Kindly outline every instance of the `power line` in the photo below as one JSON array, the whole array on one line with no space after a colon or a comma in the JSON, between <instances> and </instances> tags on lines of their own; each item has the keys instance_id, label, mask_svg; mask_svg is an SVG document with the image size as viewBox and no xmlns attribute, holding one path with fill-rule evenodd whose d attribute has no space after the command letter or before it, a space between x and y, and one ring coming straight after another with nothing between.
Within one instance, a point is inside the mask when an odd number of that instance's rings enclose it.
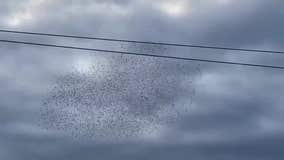
<instances>
[{"instance_id":1,"label":"power line","mask_svg":"<svg viewBox=\"0 0 284 160\"><path fill-rule=\"evenodd\" d=\"M93 48L86 48L70 46L49 44L42 43L38 43L22 41L18 41L4 40L0 39L0 42L5 43L22 44L26 45L41 46L56 48L60 48L78 50L90 51L103 52L117 54L133 55L137 56L152 57L170 59L182 60L189 61L195 61L202 62L215 63L233 65L246 66L253 67L257 67L268 68L279 69L284 70L284 66L265 65L259 64L244 63L236 62L224 61L210 60L206 59L190 58L173 56L159 55L148 54L144 53L126 52L122 51L108 50Z\"/></svg>"},{"instance_id":2,"label":"power line","mask_svg":"<svg viewBox=\"0 0 284 160\"><path fill-rule=\"evenodd\" d=\"M78 36L74 35L56 34L47 33L37 32L16 31L12 30L6 30L0 29L0 32L6 33L21 34L32 35L43 36L56 37L71 38L82 39L97 40L102 41L121 42L130 43L145 44L156 45L173 46L178 47L195 48L206 49L225 50L235 51L250 52L260 53L275 54L284 54L284 51L267 50L253 49L237 48L225 47L213 46L197 45L189 44L169 43L162 42L144 41L132 40L122 39L106 38L98 37Z\"/></svg>"}]
</instances>

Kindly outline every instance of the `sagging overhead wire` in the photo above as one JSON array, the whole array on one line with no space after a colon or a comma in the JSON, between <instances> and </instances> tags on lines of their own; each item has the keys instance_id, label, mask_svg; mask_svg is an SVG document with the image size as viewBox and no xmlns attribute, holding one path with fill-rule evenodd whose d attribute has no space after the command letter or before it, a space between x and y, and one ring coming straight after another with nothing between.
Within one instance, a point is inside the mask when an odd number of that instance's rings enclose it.
<instances>
[{"instance_id":1,"label":"sagging overhead wire","mask_svg":"<svg viewBox=\"0 0 284 160\"><path fill-rule=\"evenodd\" d=\"M257 67L266 68L279 69L284 70L284 66L266 65L259 64L245 63L237 62L225 61L213 60L205 59L191 58L174 56L160 55L156 55L144 53L140 53L121 51L109 50L93 48L87 48L71 46L61 45L50 44L42 43L38 43L23 41L18 41L6 40L0 39L0 42L5 43L19 44L36 46L40 46L56 48L70 49L77 50L89 51L100 52L110 53L117 54L133 55L135 56L154 57L158 58L173 59L177 60L194 61L200 62L215 63L221 64L234 65L242 66Z\"/></svg>"},{"instance_id":2,"label":"sagging overhead wire","mask_svg":"<svg viewBox=\"0 0 284 160\"><path fill-rule=\"evenodd\" d=\"M194 48L205 49L224 50L232 51L249 52L265 54L284 54L284 51L266 50L254 49L238 48L226 47L214 46L196 45L190 44L170 43L161 42L145 41L132 40L122 39L107 38L99 37L79 36L75 35L55 34L50 33L34 32L18 31L12 30L8 30L0 29L0 32L4 33L23 34L28 35L45 36L54 37L71 38L80 39L97 40L101 41L118 42L132 43L143 44L157 45L170 46L179 47Z\"/></svg>"}]
</instances>

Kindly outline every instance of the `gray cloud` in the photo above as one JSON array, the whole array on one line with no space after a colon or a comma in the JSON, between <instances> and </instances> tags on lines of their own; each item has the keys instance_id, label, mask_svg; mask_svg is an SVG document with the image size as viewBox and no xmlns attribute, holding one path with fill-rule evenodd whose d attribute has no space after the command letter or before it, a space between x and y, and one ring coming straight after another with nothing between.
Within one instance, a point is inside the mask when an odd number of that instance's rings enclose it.
<instances>
[{"instance_id":1,"label":"gray cloud","mask_svg":"<svg viewBox=\"0 0 284 160\"><path fill-rule=\"evenodd\" d=\"M193 85L196 90L196 94L190 107L190 111L177 122L171 124L160 130L154 138L136 142L125 142L121 144L99 144L94 140L87 142L83 140L75 140L64 133L52 130L44 131L38 125L37 118L42 101L48 90L55 83L57 78L70 72L74 66L85 62L89 56L84 57L80 55L82 52L1 44L0 63L0 142L0 159L7 159L79 159L198 159L283 159L282 151L283 145L283 101L281 96L283 92L283 83L282 71L210 64L201 64L202 75L196 78ZM95 35L108 37L177 42L212 45L223 45L235 47L256 48L279 50L284 49L281 45L283 40L282 32L283 2L274 0L270 1L244 0L219 3L215 1L189 1L188 14L181 16L171 16L159 7L167 0L155 1L129 1L125 0L109 1L51 1L36 5L33 1L1 1L0 8L0 27L26 30L84 35ZM167 48L164 53L144 46L129 47L127 43L122 46L116 43L92 42L73 40L39 38L31 36L25 36L20 39L60 44L64 43L89 47L98 47L134 51L218 59L236 61L240 60L250 62L283 65L281 56L242 55L238 52L223 52L207 50ZM185 72L178 72L180 68L176 66L176 62L161 62L168 74L176 77L177 82L171 85L180 85L185 78L187 70L198 64L189 62ZM172 90L170 97L177 92L175 99L181 99L180 103L187 100L184 94L178 94L180 87ZM12 39L18 39L17 35L0 34L1 38ZM97 59L109 57L107 56L93 56ZM29 14L34 17L29 19ZM149 69L149 65L143 69Z\"/></svg>"}]
</instances>

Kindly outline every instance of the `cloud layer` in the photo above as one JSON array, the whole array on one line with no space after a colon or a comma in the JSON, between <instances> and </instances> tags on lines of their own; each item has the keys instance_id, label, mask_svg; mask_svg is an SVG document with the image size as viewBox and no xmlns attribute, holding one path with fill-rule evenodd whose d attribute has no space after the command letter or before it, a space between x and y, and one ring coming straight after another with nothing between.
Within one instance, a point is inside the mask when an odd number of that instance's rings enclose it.
<instances>
[{"instance_id":1,"label":"cloud layer","mask_svg":"<svg viewBox=\"0 0 284 160\"><path fill-rule=\"evenodd\" d=\"M157 60L131 57L106 55L99 53L95 53L7 44L2 43L0 47L1 52L0 57L0 159L120 159L227 159L231 160L240 159L283 159L284 155L281 149L284 145L283 128L282 122L283 118L283 71L267 69L210 64ZM28 0L23 1L11 0L2 0L0 6L0 24L1 28L106 37L211 45L278 50L282 50L283 3L279 1L263 1L253 0L249 1L215 0L179 0L175 1L165 0L154 1L146 0L127 0L63 1L48 0L44 1ZM130 78L136 87L127 86L128 90L125 95L129 98L129 106L141 107L145 106L145 101L134 91L144 91L141 87L146 86L151 89L162 90L163 96L159 96L146 89L144 95L150 95L150 110L155 109L154 103L168 105L172 102L183 104L191 109L176 121L161 128L152 136L137 140L125 141L118 143L100 143L97 139L87 140L74 139L64 132L54 129L45 130L38 125L43 101L46 100L48 90L58 83L59 79L77 70L87 75L90 64L99 64L110 65L111 80L120 86ZM152 46L141 46L126 44L52 38L48 39L34 36L22 36L1 33L1 39L14 39L59 44L77 45L83 47L98 47L119 50L192 57L280 65L284 63L281 55L264 55L249 53L189 49L170 47L164 48L156 48ZM121 79L115 78L116 68L133 66L140 68L127 71L141 74L131 77L134 73L129 73ZM197 67L201 68L201 75L191 74ZM190 97L192 87L197 91L191 102ZM174 77L173 81L165 82L160 80L166 77ZM115 100L120 96L107 96L107 101ZM80 87L80 95L88 94L85 88ZM190 89L185 87L187 80L193 82ZM91 76L87 78L79 78L85 82L76 85L85 84ZM156 70L152 70L152 66L163 68ZM146 81L155 79L157 84ZM111 87L105 94L116 87ZM156 77L160 71L162 76Z\"/></svg>"}]
</instances>

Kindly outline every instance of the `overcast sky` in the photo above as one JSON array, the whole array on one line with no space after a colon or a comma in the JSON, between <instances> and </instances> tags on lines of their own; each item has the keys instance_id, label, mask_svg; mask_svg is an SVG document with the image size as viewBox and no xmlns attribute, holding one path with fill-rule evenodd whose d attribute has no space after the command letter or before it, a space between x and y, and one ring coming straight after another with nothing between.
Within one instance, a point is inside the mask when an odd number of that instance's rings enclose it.
<instances>
[{"instance_id":1,"label":"overcast sky","mask_svg":"<svg viewBox=\"0 0 284 160\"><path fill-rule=\"evenodd\" d=\"M284 144L283 105L284 81L283 70L171 60L91 52L0 43L0 159L13 160L64 159L147 159L240 160L282 160L284 156L283 148ZM101 37L218 46L272 50L283 50L284 2L276 0L123 0L0 0L0 28L4 29ZM163 55L179 56L248 63L284 66L284 57L281 55L209 50L95 41L34 36L0 33L0 39L25 41L106 49Z\"/></svg>"}]
</instances>

